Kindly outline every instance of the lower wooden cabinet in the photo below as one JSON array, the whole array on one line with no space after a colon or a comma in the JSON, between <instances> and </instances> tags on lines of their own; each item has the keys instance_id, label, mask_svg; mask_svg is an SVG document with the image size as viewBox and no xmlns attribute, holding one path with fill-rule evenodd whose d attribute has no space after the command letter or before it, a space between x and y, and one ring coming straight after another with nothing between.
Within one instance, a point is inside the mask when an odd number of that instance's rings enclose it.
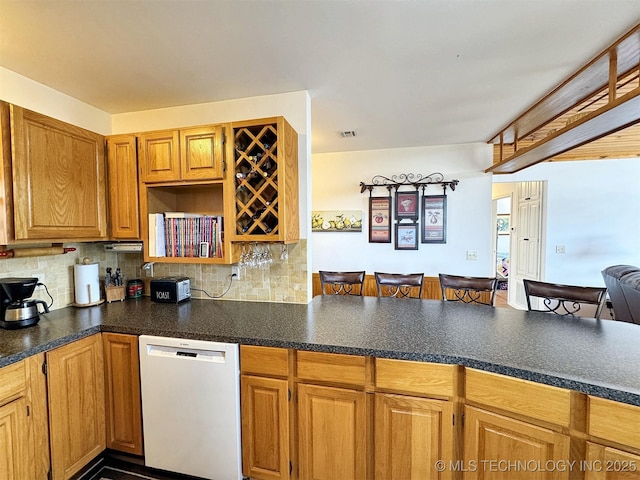
<instances>
[{"instance_id":1,"label":"lower wooden cabinet","mask_svg":"<svg viewBox=\"0 0 640 480\"><path fill-rule=\"evenodd\" d=\"M0 369L0 479L23 480L45 480L50 470L45 379L41 369L45 355L41 353Z\"/></svg>"},{"instance_id":2,"label":"lower wooden cabinet","mask_svg":"<svg viewBox=\"0 0 640 480\"><path fill-rule=\"evenodd\" d=\"M241 391L242 405L241 409L242 429L242 437L243 475L253 478L268 480L282 480L290 478L291 468L289 448L290 437L289 432L288 382L284 380L243 375L241 375Z\"/></svg>"},{"instance_id":3,"label":"lower wooden cabinet","mask_svg":"<svg viewBox=\"0 0 640 480\"><path fill-rule=\"evenodd\" d=\"M361 391L304 384L298 384L299 479L304 480L310 479L317 480L366 480L367 460L367 417L365 393Z\"/></svg>"},{"instance_id":4,"label":"lower wooden cabinet","mask_svg":"<svg viewBox=\"0 0 640 480\"><path fill-rule=\"evenodd\" d=\"M454 428L452 420L453 414L452 402L397 395L376 393L375 398L375 480L405 479L410 480L430 480L451 478L451 469L447 468L440 472L436 467L436 462L444 461L448 468L453 460Z\"/></svg>"},{"instance_id":5,"label":"lower wooden cabinet","mask_svg":"<svg viewBox=\"0 0 640 480\"><path fill-rule=\"evenodd\" d=\"M587 432L591 441L587 441L586 454L586 460L582 469L585 473L585 480L640 480L640 407L589 396L588 401Z\"/></svg>"},{"instance_id":6,"label":"lower wooden cabinet","mask_svg":"<svg viewBox=\"0 0 640 480\"><path fill-rule=\"evenodd\" d=\"M47 379L49 399L49 419L52 480L69 479L105 449L105 417L103 351L101 338L98 334L74 342L47 352Z\"/></svg>"},{"instance_id":7,"label":"lower wooden cabinet","mask_svg":"<svg viewBox=\"0 0 640 480\"><path fill-rule=\"evenodd\" d=\"M138 337L134 335L103 333L105 392L106 424L106 446L111 449L137 455L143 455L142 421L139 364Z\"/></svg>"},{"instance_id":8,"label":"lower wooden cabinet","mask_svg":"<svg viewBox=\"0 0 640 480\"><path fill-rule=\"evenodd\" d=\"M29 435L27 421L27 403L24 397L20 398L0 407L0 473L0 478L13 479L23 479L32 478L30 470L31 460L29 454L28 445Z\"/></svg>"},{"instance_id":9,"label":"lower wooden cabinet","mask_svg":"<svg viewBox=\"0 0 640 480\"><path fill-rule=\"evenodd\" d=\"M466 406L465 411L464 444L464 454L465 480L485 479L498 480L507 480L516 478L520 480L534 479L539 480L563 480L569 478L570 469L553 468L553 466L568 462L570 458L569 453L570 437L552 430L477 408Z\"/></svg>"},{"instance_id":10,"label":"lower wooden cabinet","mask_svg":"<svg viewBox=\"0 0 640 480\"><path fill-rule=\"evenodd\" d=\"M640 480L640 455L630 453L610 447L590 442L587 441L586 460L582 465L581 470L585 472L585 480Z\"/></svg>"}]
</instances>

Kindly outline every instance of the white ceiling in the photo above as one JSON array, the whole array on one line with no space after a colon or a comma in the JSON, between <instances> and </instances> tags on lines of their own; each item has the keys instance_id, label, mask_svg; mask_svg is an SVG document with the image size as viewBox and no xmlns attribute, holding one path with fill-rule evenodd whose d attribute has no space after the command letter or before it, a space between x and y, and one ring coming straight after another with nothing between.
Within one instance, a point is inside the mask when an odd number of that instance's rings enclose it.
<instances>
[{"instance_id":1,"label":"white ceiling","mask_svg":"<svg viewBox=\"0 0 640 480\"><path fill-rule=\"evenodd\" d=\"M110 113L125 112L303 90L308 90L311 98L313 153L486 141L523 110L640 21L640 0L250 0L99 0L0 0L0 65ZM356 130L356 138L341 139L339 130Z\"/></svg>"}]
</instances>

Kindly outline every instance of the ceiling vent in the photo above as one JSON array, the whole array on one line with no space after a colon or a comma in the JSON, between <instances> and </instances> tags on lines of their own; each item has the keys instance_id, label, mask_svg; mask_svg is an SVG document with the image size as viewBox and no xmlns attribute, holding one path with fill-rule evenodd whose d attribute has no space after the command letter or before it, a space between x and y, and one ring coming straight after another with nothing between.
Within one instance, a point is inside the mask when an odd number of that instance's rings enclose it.
<instances>
[{"instance_id":1,"label":"ceiling vent","mask_svg":"<svg viewBox=\"0 0 640 480\"><path fill-rule=\"evenodd\" d=\"M345 138L351 138L356 137L356 131L354 130L346 130L344 131L340 131L339 133L340 137Z\"/></svg>"}]
</instances>

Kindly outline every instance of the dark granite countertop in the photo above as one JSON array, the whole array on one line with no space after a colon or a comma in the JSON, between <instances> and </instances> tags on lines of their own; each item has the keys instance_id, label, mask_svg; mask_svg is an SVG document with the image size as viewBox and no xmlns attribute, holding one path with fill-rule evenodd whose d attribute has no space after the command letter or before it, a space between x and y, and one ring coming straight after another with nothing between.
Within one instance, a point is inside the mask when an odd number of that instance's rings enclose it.
<instances>
[{"instance_id":1,"label":"dark granite countertop","mask_svg":"<svg viewBox=\"0 0 640 480\"><path fill-rule=\"evenodd\" d=\"M315 297L309 305L233 301L193 300L178 305L153 303L146 298L81 309L67 308L44 314L37 326L15 331L0 330L0 367L99 331L166 336L402 359L457 364L569 389L640 406L640 326L621 322L575 318L561 319L549 314L427 300L379 299L375 297L334 297Z\"/></svg>"}]
</instances>

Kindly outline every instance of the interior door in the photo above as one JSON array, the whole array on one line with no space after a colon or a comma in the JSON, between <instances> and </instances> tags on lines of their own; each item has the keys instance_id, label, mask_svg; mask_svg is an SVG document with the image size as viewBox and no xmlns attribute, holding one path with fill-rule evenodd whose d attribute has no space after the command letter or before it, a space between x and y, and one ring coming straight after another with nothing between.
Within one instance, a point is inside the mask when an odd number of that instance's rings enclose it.
<instances>
[{"instance_id":1,"label":"interior door","mask_svg":"<svg viewBox=\"0 0 640 480\"><path fill-rule=\"evenodd\" d=\"M516 190L516 202L511 221L511 260L508 291L509 291L509 303L517 308L526 309L527 305L523 282L524 278L536 280L541 280L542 237L543 221L543 211L544 181L530 181L528 182L518 182Z\"/></svg>"}]
</instances>

